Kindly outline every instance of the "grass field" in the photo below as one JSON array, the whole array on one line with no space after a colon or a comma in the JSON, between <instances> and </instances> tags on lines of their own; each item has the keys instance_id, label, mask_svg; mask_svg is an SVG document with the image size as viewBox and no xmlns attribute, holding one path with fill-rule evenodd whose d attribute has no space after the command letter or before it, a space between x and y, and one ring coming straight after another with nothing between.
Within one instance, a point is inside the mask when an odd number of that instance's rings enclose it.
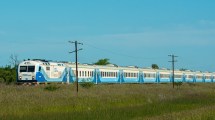
<instances>
[{"instance_id":1,"label":"grass field","mask_svg":"<svg viewBox=\"0 0 215 120\"><path fill-rule=\"evenodd\" d=\"M58 89L55 91L49 91L44 89L46 85L33 86L13 85L8 85L0 84L0 119L5 120L9 119L14 120L39 120L43 119L45 120L62 119L77 120L86 119L91 120L95 119L104 120L140 120L144 119L155 120L175 120L179 119L192 120L215 120L215 84L211 83L212 84L207 83L191 84L184 83L180 88L173 89L171 84L119 84L95 85L88 89L80 87L78 96L76 96L75 87L72 85L67 85L57 84Z\"/></svg>"}]
</instances>

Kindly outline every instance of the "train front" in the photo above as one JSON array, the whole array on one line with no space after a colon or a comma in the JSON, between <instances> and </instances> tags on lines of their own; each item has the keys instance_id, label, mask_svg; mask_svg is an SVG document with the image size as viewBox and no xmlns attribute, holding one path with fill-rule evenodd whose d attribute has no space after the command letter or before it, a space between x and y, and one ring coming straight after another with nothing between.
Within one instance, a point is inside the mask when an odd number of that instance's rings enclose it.
<instances>
[{"instance_id":1,"label":"train front","mask_svg":"<svg viewBox=\"0 0 215 120\"><path fill-rule=\"evenodd\" d=\"M36 78L36 72L37 64L39 64L35 61L25 61L21 62L18 66L18 69L17 73L18 75L17 82L37 82L35 78Z\"/></svg>"}]
</instances>

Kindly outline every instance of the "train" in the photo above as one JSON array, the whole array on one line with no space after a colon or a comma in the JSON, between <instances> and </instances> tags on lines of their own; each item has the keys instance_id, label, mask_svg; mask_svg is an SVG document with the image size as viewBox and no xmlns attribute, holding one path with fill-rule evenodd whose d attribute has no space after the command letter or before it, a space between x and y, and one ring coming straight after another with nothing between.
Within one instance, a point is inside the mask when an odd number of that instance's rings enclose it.
<instances>
[{"instance_id":1,"label":"train","mask_svg":"<svg viewBox=\"0 0 215 120\"><path fill-rule=\"evenodd\" d=\"M175 70L173 78L173 73L171 70L167 69L140 68L135 66L118 66L114 64L103 65L83 64L78 63L78 82L91 82L96 84L103 83L120 83L118 84L127 83L167 83L176 82L204 83L210 83L215 82L215 73L209 72L205 72L185 70ZM19 63L17 71L17 82L20 83L50 83L54 82L67 83L72 83L76 82L76 64L71 62L61 62L51 61L40 59L25 60Z\"/></svg>"}]
</instances>

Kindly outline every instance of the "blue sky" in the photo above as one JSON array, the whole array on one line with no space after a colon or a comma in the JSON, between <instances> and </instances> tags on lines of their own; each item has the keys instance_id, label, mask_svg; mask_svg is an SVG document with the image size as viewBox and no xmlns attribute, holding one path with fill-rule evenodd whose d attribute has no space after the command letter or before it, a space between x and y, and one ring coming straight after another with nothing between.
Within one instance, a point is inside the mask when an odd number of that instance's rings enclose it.
<instances>
[{"instance_id":1,"label":"blue sky","mask_svg":"<svg viewBox=\"0 0 215 120\"><path fill-rule=\"evenodd\" d=\"M174 54L178 56L176 66L177 69L184 68L193 70L210 71L215 72L215 39L215 12L215 0L0 0L0 65L3 66L9 64L9 57L12 53L18 55L18 60L37 58L41 58L51 60L74 61L74 55L67 52L74 50L74 45L67 42L77 40L85 45L79 47L84 49L79 52L79 61L82 63L92 63L102 58L109 58L111 63L113 63L124 66L131 65L135 65L141 67L147 67L154 63L159 65L162 68L171 68L170 60L169 54Z\"/></svg>"}]
</instances>

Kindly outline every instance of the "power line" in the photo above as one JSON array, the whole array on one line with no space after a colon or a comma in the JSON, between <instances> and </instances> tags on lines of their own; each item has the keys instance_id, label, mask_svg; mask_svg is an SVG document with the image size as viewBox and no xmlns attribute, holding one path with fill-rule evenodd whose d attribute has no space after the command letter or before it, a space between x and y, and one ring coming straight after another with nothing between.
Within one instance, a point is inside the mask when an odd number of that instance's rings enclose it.
<instances>
[{"instance_id":1,"label":"power line","mask_svg":"<svg viewBox=\"0 0 215 120\"><path fill-rule=\"evenodd\" d=\"M146 60L159 59L164 59L164 57L160 58L162 57L154 57L148 58L140 56L136 57L138 56L131 56L126 54L120 53L113 51L98 47L91 44L86 44L86 45L95 49L101 50L105 52L110 53L117 55L123 56L128 58L137 59L142 59L140 60L145 59L145 60L148 59Z\"/></svg>"},{"instance_id":2,"label":"power line","mask_svg":"<svg viewBox=\"0 0 215 120\"><path fill-rule=\"evenodd\" d=\"M171 62L172 62L172 77L173 89L174 87L174 68L175 62L177 62L175 59L175 57L179 57L177 56L176 56L172 54L173 55L167 55L171 57L172 57L172 61L168 61Z\"/></svg>"},{"instance_id":3,"label":"power line","mask_svg":"<svg viewBox=\"0 0 215 120\"><path fill-rule=\"evenodd\" d=\"M78 49L77 45L79 44L83 45L83 43L78 43L76 40L75 42L69 41L69 43L74 43L75 45L75 51L73 51L68 53L74 53L75 52L76 62L76 92L78 96L78 51L83 50L82 48L80 49Z\"/></svg>"}]
</instances>

